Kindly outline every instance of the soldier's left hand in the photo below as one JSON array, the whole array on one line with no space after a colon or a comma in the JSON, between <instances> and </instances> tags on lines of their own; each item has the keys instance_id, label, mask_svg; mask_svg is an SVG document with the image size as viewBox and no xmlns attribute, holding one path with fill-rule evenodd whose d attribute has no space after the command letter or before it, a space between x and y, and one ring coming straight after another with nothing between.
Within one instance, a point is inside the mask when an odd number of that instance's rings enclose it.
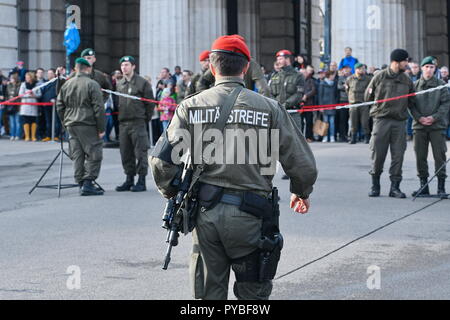
<instances>
[{"instance_id":1,"label":"soldier's left hand","mask_svg":"<svg viewBox=\"0 0 450 320\"><path fill-rule=\"evenodd\" d=\"M99 133L99 138L102 139L104 138L105 134L105 132L101 133Z\"/></svg>"}]
</instances>

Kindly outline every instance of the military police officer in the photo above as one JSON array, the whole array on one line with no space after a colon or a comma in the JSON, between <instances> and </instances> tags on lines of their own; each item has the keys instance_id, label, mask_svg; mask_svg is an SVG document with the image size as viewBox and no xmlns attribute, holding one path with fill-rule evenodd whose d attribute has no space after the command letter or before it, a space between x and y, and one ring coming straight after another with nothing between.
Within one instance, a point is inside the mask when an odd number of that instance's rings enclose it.
<instances>
[{"instance_id":1,"label":"military police officer","mask_svg":"<svg viewBox=\"0 0 450 320\"><path fill-rule=\"evenodd\" d=\"M431 145L435 162L435 169L438 176L438 196L446 196L445 185L445 181L447 177L445 168L447 147L446 140L446 130L448 126L448 115L450 107L450 95L448 89L444 88L443 89L423 94L416 95L416 105L411 108L411 113L414 120L413 124L414 136L414 149L416 154L418 175L422 189L421 193L414 192L412 196L426 196L430 195L429 187L425 187L428 180L429 174L427 161L429 144ZM443 81L434 77L437 66L437 60L433 57L427 57L421 62L422 71L422 75L420 79L415 82L415 90L419 92L445 85ZM436 171L445 166L440 172Z\"/></svg>"},{"instance_id":2,"label":"military police officer","mask_svg":"<svg viewBox=\"0 0 450 320\"><path fill-rule=\"evenodd\" d=\"M202 90L204 90L199 88L200 83L199 81L205 73L209 70L210 66L210 61L209 59L210 51L206 50L202 52L201 52L199 56L199 60L201 67L201 73L196 74L192 79L191 83L186 92L186 96L191 95Z\"/></svg>"},{"instance_id":3,"label":"military police officer","mask_svg":"<svg viewBox=\"0 0 450 320\"><path fill-rule=\"evenodd\" d=\"M171 183L179 169L173 158L167 155L174 154L180 143L176 132L187 130L191 132L201 123L203 133L210 133L223 118L228 138L230 131L242 137L242 132L268 130L280 138L265 147L264 152L271 149L279 152L279 159L284 169L291 179L291 207L300 213L306 213L309 208L309 198L317 177L317 171L314 157L306 140L285 109L276 102L252 91L244 88L244 74L248 70L250 59L250 52L246 44L241 38L234 36L222 36L213 43L211 57L211 68L216 80L214 87L184 100L178 108L165 136L161 138L150 160L155 181L160 192L167 198L173 197L178 191ZM267 198L272 190L273 171L265 174L260 170L264 167L259 159L256 164L217 161L213 163L205 160L208 164L200 178L201 185L198 198L202 207L197 213L196 228L193 235L194 243L190 268L194 297L198 299L217 300L227 299L230 268L232 268L236 276L234 292L238 299L268 299L271 293L273 275L268 279L259 274L261 250L258 244L261 238L264 212L270 211ZM217 146L218 159L226 153L226 159L235 159L232 153L235 149L226 137L223 148ZM242 148L246 159L250 158L251 148ZM202 145L206 153L205 146L209 146L208 141ZM232 107L230 115L229 110L225 106ZM220 139L214 138L218 145Z\"/></svg>"},{"instance_id":4,"label":"military police officer","mask_svg":"<svg viewBox=\"0 0 450 320\"><path fill-rule=\"evenodd\" d=\"M140 100L132 99L120 96L119 99L119 118L120 128L119 132L120 148L122 163L126 176L126 181L115 189L118 192L130 191L135 192L141 192L146 191L146 177L148 173L148 162L149 136L147 128L147 123L151 120L155 106L154 103ZM136 66L134 57L130 56L124 56L120 61L123 78L117 83L117 92L150 100L154 99L153 92L150 83L136 73L135 70ZM138 182L134 185L136 173L139 177Z\"/></svg>"},{"instance_id":5,"label":"military police officer","mask_svg":"<svg viewBox=\"0 0 450 320\"><path fill-rule=\"evenodd\" d=\"M356 104L364 102L364 94L372 78L371 76L366 75L365 65L358 63L355 66L355 74L349 77L346 82L346 89L349 99L349 104ZM351 127L352 136L350 144L357 144L357 135L360 123L365 136L365 143L368 144L370 140L369 116L370 106L364 106L350 109Z\"/></svg>"},{"instance_id":6,"label":"military police officer","mask_svg":"<svg viewBox=\"0 0 450 320\"><path fill-rule=\"evenodd\" d=\"M372 189L368 196L373 197L380 197L380 178L389 147L390 148L392 160L390 170L391 188L389 196L395 198L406 198L406 196L400 189L400 184L402 180L402 169L405 151L407 146L406 137L405 123L408 118L408 107L413 107L415 103L415 97L411 96L408 98L399 99L377 103L373 106L370 113L374 120L374 125L370 144L371 145L373 165L370 173L372 176ZM411 80L405 73L409 60L409 56L408 52L402 49L396 49L391 54L391 62L390 66L376 75L370 83L365 93L365 101L382 100L397 97L414 93L414 86Z\"/></svg>"},{"instance_id":7,"label":"military police officer","mask_svg":"<svg viewBox=\"0 0 450 320\"><path fill-rule=\"evenodd\" d=\"M272 76L269 84L272 96L287 110L297 110L301 109L300 103L301 103L304 96L305 79L304 79L303 75L295 70L292 65L293 59L293 54L287 50L281 50L276 55L278 64L282 67L280 71ZM290 114L299 128L302 128L301 114L299 113Z\"/></svg>"},{"instance_id":8,"label":"military police officer","mask_svg":"<svg viewBox=\"0 0 450 320\"><path fill-rule=\"evenodd\" d=\"M76 75L63 85L58 96L57 103L57 110L62 123L69 133L70 153L71 158L74 162L75 176L75 180L80 186L80 193L82 196L103 195L103 191L94 187L93 183L99 175L103 154L103 139L106 123L105 111L100 86L94 81L90 77L92 70L91 64L83 58L76 59Z\"/></svg>"}]
</instances>

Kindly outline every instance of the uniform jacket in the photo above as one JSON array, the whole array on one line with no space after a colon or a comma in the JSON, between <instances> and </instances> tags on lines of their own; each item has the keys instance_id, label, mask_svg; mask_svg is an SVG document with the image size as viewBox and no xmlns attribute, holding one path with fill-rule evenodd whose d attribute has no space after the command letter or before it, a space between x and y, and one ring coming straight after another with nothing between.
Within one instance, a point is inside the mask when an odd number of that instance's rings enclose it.
<instances>
[{"instance_id":1,"label":"uniform jacket","mask_svg":"<svg viewBox=\"0 0 450 320\"><path fill-rule=\"evenodd\" d=\"M363 75L359 77L355 74L348 78L346 82L347 89L346 89L348 96L349 103L352 104L362 103L364 102L364 98L365 92L371 81L372 77L368 75Z\"/></svg>"},{"instance_id":2,"label":"uniform jacket","mask_svg":"<svg viewBox=\"0 0 450 320\"><path fill-rule=\"evenodd\" d=\"M65 127L78 126L95 126L100 134L101 133L105 132L106 120L103 99L100 88L97 82L91 79L89 75L81 73L77 73L79 74L65 82L61 89L57 99L57 111L60 118Z\"/></svg>"},{"instance_id":3,"label":"uniform jacket","mask_svg":"<svg viewBox=\"0 0 450 320\"><path fill-rule=\"evenodd\" d=\"M285 67L279 72L273 75L269 84L271 91L272 96L282 105L287 109L299 109L304 93L305 80L302 74L298 73L292 66Z\"/></svg>"},{"instance_id":4,"label":"uniform jacket","mask_svg":"<svg viewBox=\"0 0 450 320\"><path fill-rule=\"evenodd\" d=\"M104 74L104 73L98 70L94 69L91 70L93 70L91 74L88 74L90 78L98 83L101 89L112 90L112 84ZM68 80L62 79L60 78L57 82L56 89L58 94L64 83ZM109 93L103 92L102 93L103 97L103 101L105 104L109 97ZM74 73L70 74L69 79L75 77L77 73L73 72Z\"/></svg>"},{"instance_id":5,"label":"uniform jacket","mask_svg":"<svg viewBox=\"0 0 450 320\"><path fill-rule=\"evenodd\" d=\"M349 102L349 98L345 87L346 82L349 77L347 76L339 76L341 77L336 77L338 90L339 92L339 103L347 103Z\"/></svg>"},{"instance_id":6,"label":"uniform jacket","mask_svg":"<svg viewBox=\"0 0 450 320\"><path fill-rule=\"evenodd\" d=\"M412 115L414 119L413 126L414 130L428 129L437 130L446 130L448 127L448 115L450 107L450 92L445 88L440 90L416 96L416 103L414 107L410 109ZM434 77L427 81L423 77L414 84L416 92L418 92L444 85L446 84L441 80L437 79ZM434 124L430 126L424 126L418 121L422 117L427 117L431 116L436 120Z\"/></svg>"},{"instance_id":7,"label":"uniform jacket","mask_svg":"<svg viewBox=\"0 0 450 320\"><path fill-rule=\"evenodd\" d=\"M365 101L383 100L386 99L400 96L410 94L415 92L414 85L408 76L404 73L394 73L389 67L379 73L373 78L365 92ZM408 119L408 107L410 108L415 105L415 96L411 97L392 101L378 103L372 106L370 114L375 118L385 118L403 121Z\"/></svg>"},{"instance_id":8,"label":"uniform jacket","mask_svg":"<svg viewBox=\"0 0 450 320\"><path fill-rule=\"evenodd\" d=\"M313 190L313 186L317 178L317 170L314 156L306 140L285 109L276 102L252 91L244 89L238 98L225 129L242 129L244 132L249 129L265 129L268 136L272 133L271 129L277 129L279 134L279 159L285 172L291 179L291 192L307 199ZM220 109L226 99L237 86L244 86L242 79L234 77L227 77L216 82L215 87L193 96L183 101L177 109L167 132L170 143L175 149L179 143L174 134L180 129L191 130L194 124L202 123L202 129L206 130L212 128ZM213 164L209 165L199 181L234 190L247 190L266 195L271 192L273 176L261 175L261 168L271 166L261 164L259 160L252 164L247 161L243 164L227 164L227 160L220 164ZM179 168L174 164L166 162L156 157L151 157L150 162L155 181L160 191L165 197L169 198L177 192L170 185ZM241 149L248 160L248 145ZM272 153L268 150L263 150L267 156ZM269 146L271 138L267 136ZM226 149L227 142L222 149ZM203 148L207 145L203 143Z\"/></svg>"},{"instance_id":9,"label":"uniform jacket","mask_svg":"<svg viewBox=\"0 0 450 320\"><path fill-rule=\"evenodd\" d=\"M152 118L155 105L154 103L137 100L133 100L128 98L119 97L119 121L123 122L139 120L150 121ZM154 99L153 91L149 82L142 77L136 74L135 73L129 82L124 76L117 84L117 92L152 100Z\"/></svg>"}]
</instances>

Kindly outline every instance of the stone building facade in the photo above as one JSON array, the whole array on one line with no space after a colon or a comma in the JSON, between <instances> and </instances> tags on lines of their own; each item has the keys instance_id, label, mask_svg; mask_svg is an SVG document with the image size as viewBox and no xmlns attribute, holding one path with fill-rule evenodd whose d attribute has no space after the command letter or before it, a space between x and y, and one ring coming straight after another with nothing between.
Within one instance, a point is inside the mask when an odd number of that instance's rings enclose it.
<instances>
[{"instance_id":1,"label":"stone building facade","mask_svg":"<svg viewBox=\"0 0 450 320\"><path fill-rule=\"evenodd\" d=\"M118 59L125 54L133 55L138 58L140 73L155 77L163 66L172 69L176 65L196 71L200 68L197 59L200 51L208 49L215 38L224 34L239 33L247 39L255 59L271 70L275 53L280 49L287 49L307 55L314 66L318 67L323 49L324 22L323 15L324 0L100 0L0 0L0 69L6 71L15 65L16 60L24 60L29 69L40 67L47 68L65 64L65 53L62 44L65 25L65 7L67 2L81 7L81 48L92 47L97 51L98 60L97 67L108 72L118 68ZM449 64L449 16L450 0L331 0L332 6L332 60L342 59L344 47L351 46L354 50L354 55L368 65L380 66L388 62L390 50L399 47L407 48L417 61L425 55L436 55L444 66Z\"/></svg>"}]
</instances>

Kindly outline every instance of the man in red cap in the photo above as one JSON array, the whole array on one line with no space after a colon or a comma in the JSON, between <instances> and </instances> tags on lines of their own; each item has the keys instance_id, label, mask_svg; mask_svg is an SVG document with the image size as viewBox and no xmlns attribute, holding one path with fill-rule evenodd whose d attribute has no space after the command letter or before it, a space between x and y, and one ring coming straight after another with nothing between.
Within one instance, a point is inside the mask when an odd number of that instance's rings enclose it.
<instances>
[{"instance_id":1,"label":"man in red cap","mask_svg":"<svg viewBox=\"0 0 450 320\"><path fill-rule=\"evenodd\" d=\"M304 95L305 81L304 77L301 73L296 71L292 65L294 60L293 53L288 50L281 50L276 55L278 64L281 68L280 72L273 75L269 84L272 96L287 110L298 110L302 107L300 105L303 99ZM290 113L291 116L298 127L303 133L302 115L299 113ZM283 179L288 181L288 175L284 175Z\"/></svg>"},{"instance_id":2,"label":"man in red cap","mask_svg":"<svg viewBox=\"0 0 450 320\"><path fill-rule=\"evenodd\" d=\"M209 57L210 55L210 51L206 50L202 52L201 52L199 56L199 59L201 67L201 73L196 74L191 80L191 84L186 91L186 96L191 95L199 91L198 85L199 81L204 74L210 69L210 61Z\"/></svg>"},{"instance_id":3,"label":"man in red cap","mask_svg":"<svg viewBox=\"0 0 450 320\"><path fill-rule=\"evenodd\" d=\"M278 160L291 179L291 207L298 213L307 213L309 209L309 197L317 177L317 171L314 157L308 143L285 109L277 102L244 88L244 76L248 69L251 58L250 51L242 39L230 36L222 36L214 42L210 56L212 72L216 78L215 87L196 94L183 101L178 108L166 134L160 139L150 159L154 179L159 191L168 199L177 195L178 189L173 183L183 165L173 156L181 156L189 152L193 161L194 177L200 177L191 187L199 191L187 199L195 199L199 205L195 211L195 228L193 234L193 248L190 268L194 298L209 300L224 300L228 298L229 277L231 268L235 274L234 293L239 300L267 300L271 293L283 242L278 223L278 195L272 184ZM266 160L255 154L255 146L259 146L259 154L271 154L272 168ZM180 139L180 133L190 132L191 139ZM260 144L268 136L272 136L269 143ZM186 140L193 141L194 149ZM235 140L243 147L236 147Z\"/></svg>"},{"instance_id":4,"label":"man in red cap","mask_svg":"<svg viewBox=\"0 0 450 320\"><path fill-rule=\"evenodd\" d=\"M277 62L281 67L281 71L273 75L269 84L272 95L286 110L298 110L301 108L300 104L302 101L304 94L305 79L304 79L303 75L295 70L292 65L293 59L293 54L288 50L282 50L277 53ZM293 113L291 115L298 126L302 129L301 113Z\"/></svg>"},{"instance_id":5,"label":"man in red cap","mask_svg":"<svg viewBox=\"0 0 450 320\"><path fill-rule=\"evenodd\" d=\"M251 59L248 71L245 75L244 80L246 88L250 90L256 90L261 94L267 97L271 98L270 89L262 71L260 64L253 59ZM206 90L214 86L215 78L210 69L198 80L198 91ZM234 37L244 42L246 41L242 36L238 35L233 35L230 37Z\"/></svg>"}]
</instances>

